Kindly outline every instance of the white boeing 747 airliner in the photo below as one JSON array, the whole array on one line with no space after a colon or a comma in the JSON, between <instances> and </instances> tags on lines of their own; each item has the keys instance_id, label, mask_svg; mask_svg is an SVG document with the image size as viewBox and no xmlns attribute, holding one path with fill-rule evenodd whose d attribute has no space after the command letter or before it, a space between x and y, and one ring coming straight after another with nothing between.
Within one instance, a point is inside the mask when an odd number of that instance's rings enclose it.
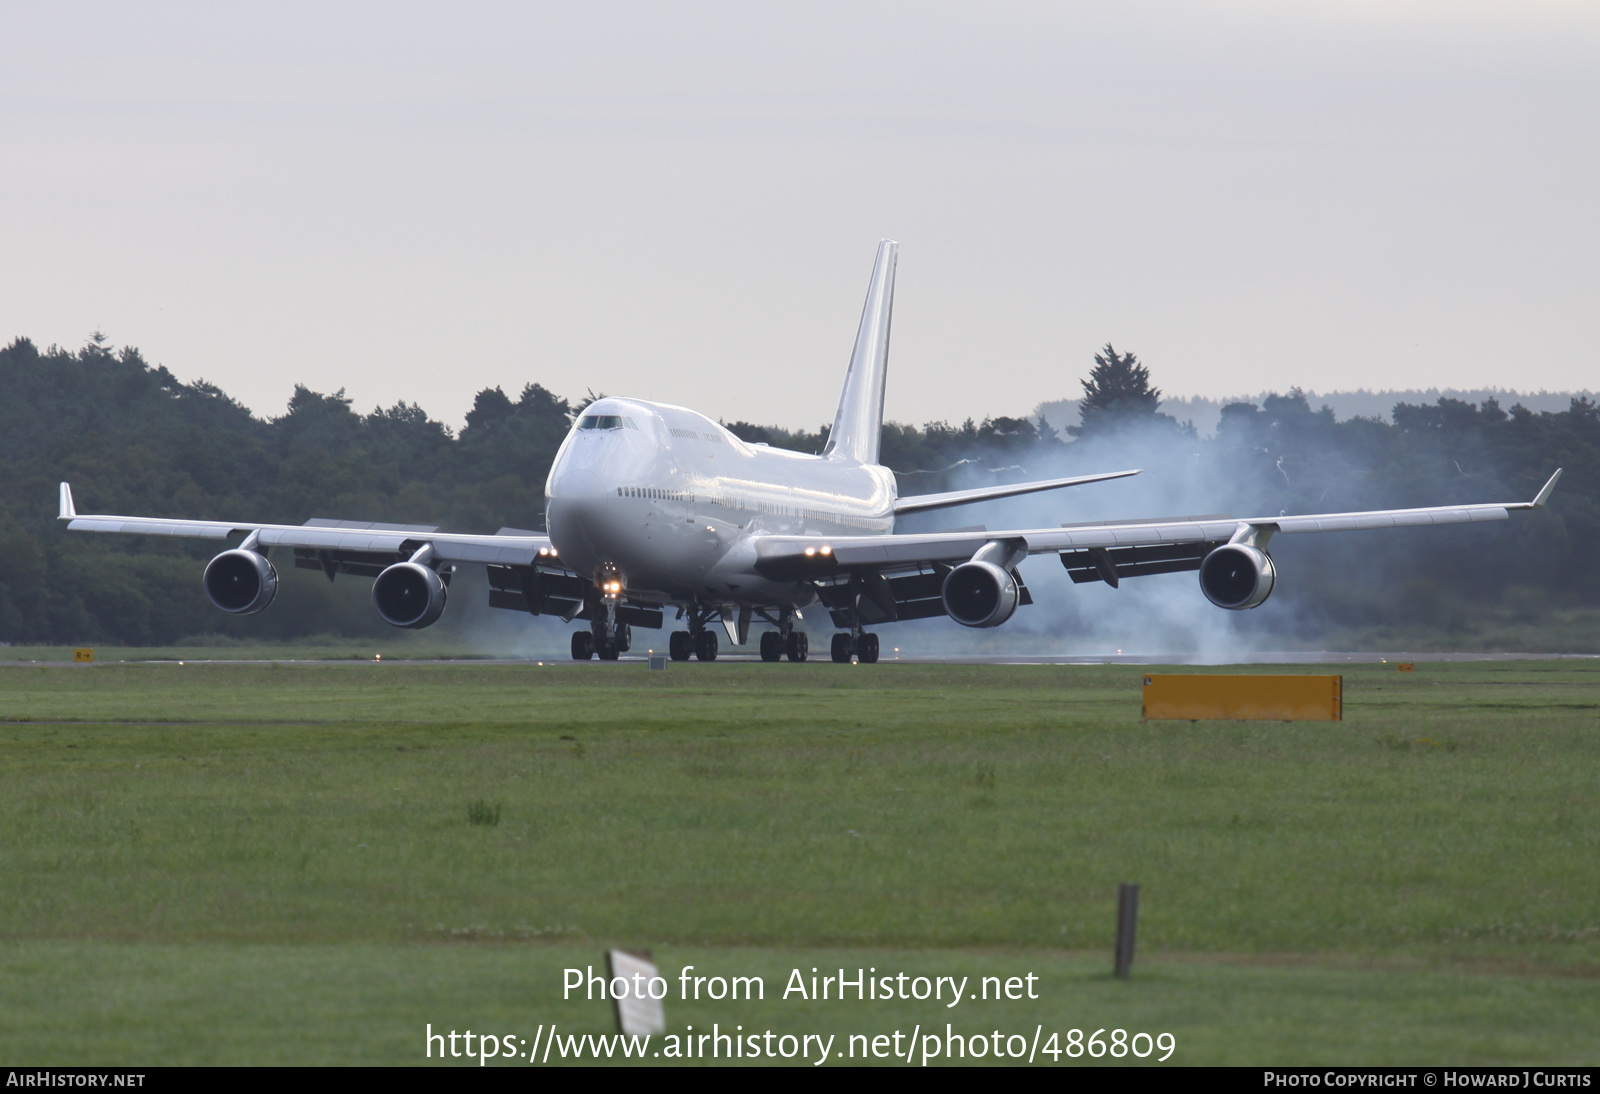
<instances>
[{"instance_id":1,"label":"white boeing 747 airliner","mask_svg":"<svg viewBox=\"0 0 1600 1094\"><path fill-rule=\"evenodd\" d=\"M274 547L293 550L295 566L374 577L372 595L381 618L397 627L422 628L440 619L456 564L487 565L491 606L587 623L571 637L573 657L613 659L630 647L632 627L661 628L668 608L685 624L669 638L672 658L716 659L718 622L736 645L746 644L753 621L770 625L758 642L764 661L807 659L808 634L793 625L802 610L820 602L838 629L830 651L835 662L878 660L878 637L864 626L944 615L969 628L997 627L1032 600L1017 566L1030 554L1055 553L1077 583L1196 569L1202 593L1219 608L1244 611L1267 600L1277 577L1267 546L1273 535L1504 520L1511 510L1542 508L1561 473L1557 470L1532 501L1367 512L1249 518L1194 518L1012 530L893 534L897 515L1135 475L1126 471L900 498L893 472L878 464L897 245L885 240L879 248L837 412L824 453L811 455L744 443L715 421L679 406L605 397L584 408L554 460L546 486L548 535L509 529L493 535L451 534L429 527L312 520L301 526L77 514L68 483L60 486L60 516L73 531L244 539L209 562L202 581L212 604L232 614L258 613L273 600L279 579L267 553Z\"/></svg>"}]
</instances>

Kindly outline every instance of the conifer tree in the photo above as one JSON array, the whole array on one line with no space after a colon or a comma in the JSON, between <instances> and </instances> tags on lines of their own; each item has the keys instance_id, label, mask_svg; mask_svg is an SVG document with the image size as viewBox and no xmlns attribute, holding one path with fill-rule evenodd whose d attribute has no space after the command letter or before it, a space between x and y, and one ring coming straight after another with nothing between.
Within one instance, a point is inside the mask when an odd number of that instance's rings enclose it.
<instances>
[{"instance_id":1,"label":"conifer tree","mask_svg":"<svg viewBox=\"0 0 1600 1094\"><path fill-rule=\"evenodd\" d=\"M1068 429L1075 436L1089 435L1134 422L1155 420L1160 401L1160 390L1150 386L1149 370L1131 353L1119 354L1109 341L1094 358L1096 363L1088 378L1081 381L1085 394L1079 406L1081 425Z\"/></svg>"}]
</instances>

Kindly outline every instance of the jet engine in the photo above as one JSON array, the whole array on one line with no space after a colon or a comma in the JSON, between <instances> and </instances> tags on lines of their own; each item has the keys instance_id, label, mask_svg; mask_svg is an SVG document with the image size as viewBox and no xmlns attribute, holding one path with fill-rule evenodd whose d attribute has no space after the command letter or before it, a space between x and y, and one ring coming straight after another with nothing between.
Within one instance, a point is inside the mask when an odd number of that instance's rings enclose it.
<instances>
[{"instance_id":1,"label":"jet engine","mask_svg":"<svg viewBox=\"0 0 1600 1094\"><path fill-rule=\"evenodd\" d=\"M204 571L203 584L207 596L217 608L230 613L244 615L260 612L271 603L277 590L278 578L274 568L266 557L253 550L240 548L226 551L213 558Z\"/></svg>"},{"instance_id":2,"label":"jet engine","mask_svg":"<svg viewBox=\"0 0 1600 1094\"><path fill-rule=\"evenodd\" d=\"M1258 548L1242 544L1225 544L1211 551L1202 562L1199 571L1199 580L1204 595L1216 606L1231 610L1243 610L1257 607L1269 597L1275 584L1275 568L1270 556Z\"/></svg>"},{"instance_id":3,"label":"jet engine","mask_svg":"<svg viewBox=\"0 0 1600 1094\"><path fill-rule=\"evenodd\" d=\"M1016 582L1007 570L992 562L974 559L955 568L946 576L942 588L942 601L948 616L966 627L985 628L997 626L1007 621L1018 606L1020 597Z\"/></svg>"},{"instance_id":4,"label":"jet engine","mask_svg":"<svg viewBox=\"0 0 1600 1094\"><path fill-rule=\"evenodd\" d=\"M447 596L446 586L438 573L426 565L409 561L394 564L383 570L374 581L372 592L377 611L386 622L397 627L415 629L427 627L438 620L445 608Z\"/></svg>"}]
</instances>

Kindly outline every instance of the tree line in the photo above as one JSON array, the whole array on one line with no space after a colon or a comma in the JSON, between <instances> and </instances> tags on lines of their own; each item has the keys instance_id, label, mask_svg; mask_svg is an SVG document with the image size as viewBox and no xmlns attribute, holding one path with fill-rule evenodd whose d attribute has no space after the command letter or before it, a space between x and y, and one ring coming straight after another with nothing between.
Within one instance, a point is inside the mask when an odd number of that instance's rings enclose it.
<instances>
[{"instance_id":1,"label":"tree line","mask_svg":"<svg viewBox=\"0 0 1600 1094\"><path fill-rule=\"evenodd\" d=\"M375 636L387 630L363 604L309 587L246 621L213 610L199 588L200 561L216 551L215 543L66 534L55 518L55 483L70 480L84 511L299 523L312 516L433 525L465 531L542 527L544 479L574 416L594 397L568 398L532 382L513 397L497 387L481 390L458 432L406 401L360 414L341 390L327 395L298 384L282 416L260 418L212 383L184 383L131 348L116 349L98 334L80 350L40 349L23 337L0 350L0 643L160 645L205 633L288 639L322 632ZM1419 550L1331 536L1305 550L1305 589L1335 594L1334 622L1355 624L1407 612L1449 623L1451 605L1515 594L1554 604L1600 604L1600 406L1581 398L1560 414L1440 399L1436 405L1396 405L1392 423L1314 410L1297 390L1227 407L1214 438L1160 412L1160 393L1137 358L1107 345L1083 380L1082 421L1062 435L1029 417L885 425L881 458L898 473L903 495L1092 469L1129 456L1241 515L1523 498L1560 465L1568 471L1549 511L1469 536L1437 536ZM727 428L746 440L819 452L828 434L731 421Z\"/></svg>"}]
</instances>

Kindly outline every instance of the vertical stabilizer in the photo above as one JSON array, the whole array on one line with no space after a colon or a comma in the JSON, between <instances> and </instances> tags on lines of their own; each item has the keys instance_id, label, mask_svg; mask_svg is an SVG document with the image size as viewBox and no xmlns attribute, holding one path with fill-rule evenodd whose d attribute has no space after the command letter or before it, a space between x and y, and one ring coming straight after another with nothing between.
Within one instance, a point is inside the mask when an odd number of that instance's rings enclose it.
<instances>
[{"instance_id":1,"label":"vertical stabilizer","mask_svg":"<svg viewBox=\"0 0 1600 1094\"><path fill-rule=\"evenodd\" d=\"M823 455L876 464L879 457L895 272L898 243L885 239L880 242L856 339L835 420Z\"/></svg>"}]
</instances>

